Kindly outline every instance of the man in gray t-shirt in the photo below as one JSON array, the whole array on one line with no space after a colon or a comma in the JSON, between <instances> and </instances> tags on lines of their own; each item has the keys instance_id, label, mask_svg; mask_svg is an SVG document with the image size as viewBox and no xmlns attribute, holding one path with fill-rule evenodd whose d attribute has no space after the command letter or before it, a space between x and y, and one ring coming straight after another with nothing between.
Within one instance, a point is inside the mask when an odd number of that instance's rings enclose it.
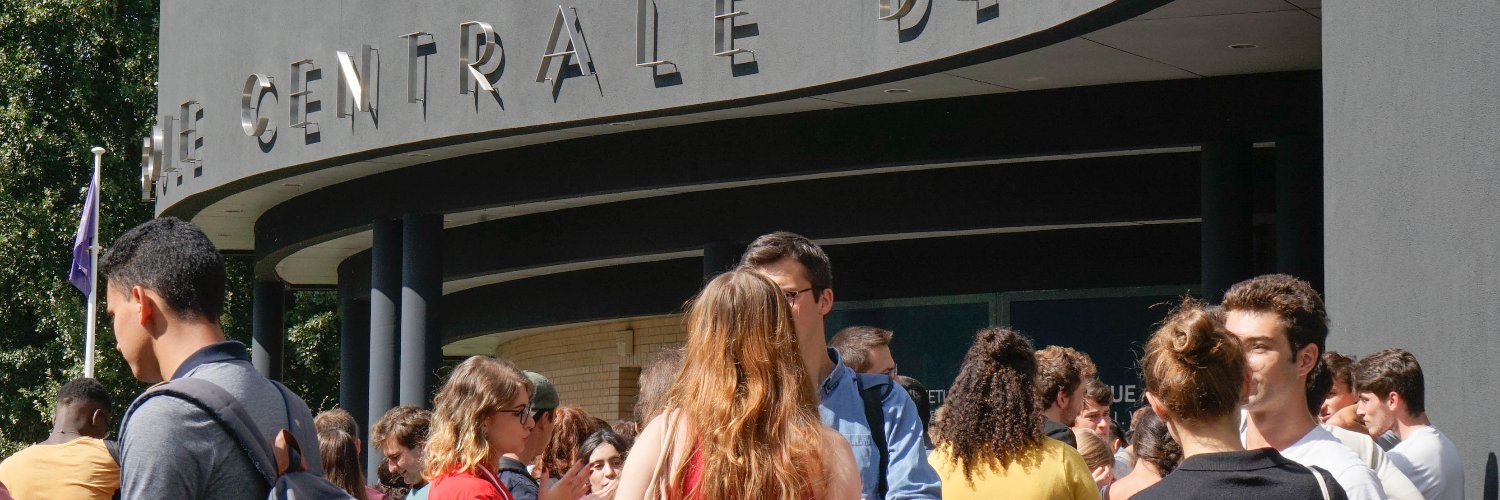
<instances>
[{"instance_id":1,"label":"man in gray t-shirt","mask_svg":"<svg viewBox=\"0 0 1500 500\"><path fill-rule=\"evenodd\" d=\"M276 385L252 368L245 345L225 339L218 320L224 309L225 274L222 256L195 225L167 216L149 221L123 234L101 260L99 270L106 284L106 308L112 320L118 348L137 379L152 383L188 377L210 381L234 396L248 413L268 449L278 431L292 427L289 418L299 421L298 441L310 472L321 475L317 441L310 413L304 402L294 396L284 399ZM208 412L176 397L160 396L144 401L124 424L121 434L121 497L127 499L265 498L270 487L231 435Z\"/></svg>"}]
</instances>

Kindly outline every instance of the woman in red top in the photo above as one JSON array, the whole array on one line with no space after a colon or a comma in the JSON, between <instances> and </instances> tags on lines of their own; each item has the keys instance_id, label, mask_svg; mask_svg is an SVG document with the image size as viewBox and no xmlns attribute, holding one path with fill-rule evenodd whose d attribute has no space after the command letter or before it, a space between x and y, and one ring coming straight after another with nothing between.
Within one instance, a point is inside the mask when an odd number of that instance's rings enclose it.
<instances>
[{"instance_id":1,"label":"woman in red top","mask_svg":"<svg viewBox=\"0 0 1500 500\"><path fill-rule=\"evenodd\" d=\"M532 386L528 378L507 361L485 356L473 356L459 365L436 395L427 444L424 451L425 477L431 484L428 499L433 500L513 500L512 495L497 478L499 456L505 453L521 453L533 425L530 398ZM539 500L574 500L588 491L587 477L579 464L552 487L543 486L539 492Z\"/></svg>"},{"instance_id":2,"label":"woman in red top","mask_svg":"<svg viewBox=\"0 0 1500 500\"><path fill-rule=\"evenodd\" d=\"M681 368L668 394L666 411L650 421L629 453L615 498L742 500L804 498L858 499L861 484L848 441L820 421L814 384L802 359L785 291L763 275L750 271L731 271L712 280L693 302L687 313L688 337Z\"/></svg>"}]
</instances>

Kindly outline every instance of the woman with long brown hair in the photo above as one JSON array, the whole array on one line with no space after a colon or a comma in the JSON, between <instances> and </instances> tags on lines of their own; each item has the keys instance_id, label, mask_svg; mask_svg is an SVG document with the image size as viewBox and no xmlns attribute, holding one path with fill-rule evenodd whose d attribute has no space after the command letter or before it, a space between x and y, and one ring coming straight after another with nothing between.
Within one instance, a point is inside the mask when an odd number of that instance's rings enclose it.
<instances>
[{"instance_id":1,"label":"woman with long brown hair","mask_svg":"<svg viewBox=\"0 0 1500 500\"><path fill-rule=\"evenodd\" d=\"M569 471L574 463L588 458L578 454L584 440L601 428L595 418L591 416L582 408L575 406L560 406L554 410L553 417L554 425L538 465L549 472L550 478L540 478L546 480L553 480L561 477Z\"/></svg>"},{"instance_id":2,"label":"woman with long brown hair","mask_svg":"<svg viewBox=\"0 0 1500 500\"><path fill-rule=\"evenodd\" d=\"M496 476L500 456L505 453L520 453L533 426L531 401L532 383L515 366L506 361L486 356L473 356L459 365L436 395L424 457L425 477L431 484L428 499L433 500L514 500L511 494ZM576 466L552 487L542 485L538 498L546 500L573 500L587 492L588 484L582 466Z\"/></svg>"},{"instance_id":3,"label":"woman with long brown hair","mask_svg":"<svg viewBox=\"0 0 1500 500\"><path fill-rule=\"evenodd\" d=\"M1175 470L1131 498L1138 499L1256 498L1311 499L1331 497L1330 492L1342 492L1330 474L1320 480L1318 473L1283 456L1271 447L1245 451L1239 433L1239 410L1251 380L1242 343L1226 329L1222 315L1188 298L1164 322L1148 341L1141 366L1146 386L1146 398L1152 410L1164 421L1170 434L1180 444L1183 458Z\"/></svg>"},{"instance_id":4,"label":"woman with long brown hair","mask_svg":"<svg viewBox=\"0 0 1500 500\"><path fill-rule=\"evenodd\" d=\"M668 393L666 411L651 420L630 452L616 498L714 499L859 498L859 477L848 441L820 421L813 381L803 363L784 291L767 278L753 271L729 271L712 280L690 305L687 315L688 336L682 368Z\"/></svg>"},{"instance_id":5,"label":"woman with long brown hair","mask_svg":"<svg viewBox=\"0 0 1500 500\"><path fill-rule=\"evenodd\" d=\"M1099 499L1099 494L1089 469L1076 449L1042 434L1042 415L1033 395L1037 368L1032 343L1017 331L1008 328L990 327L979 331L949 392L935 437L935 450L928 458L942 480L943 497L949 500L1002 498L1052 500Z\"/></svg>"}]
</instances>

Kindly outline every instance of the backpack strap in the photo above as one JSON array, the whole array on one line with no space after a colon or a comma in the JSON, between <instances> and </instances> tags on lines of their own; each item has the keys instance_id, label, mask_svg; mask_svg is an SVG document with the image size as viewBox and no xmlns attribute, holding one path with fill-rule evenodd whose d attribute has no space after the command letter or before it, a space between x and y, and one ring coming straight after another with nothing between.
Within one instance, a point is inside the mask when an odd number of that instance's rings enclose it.
<instances>
[{"instance_id":1,"label":"backpack strap","mask_svg":"<svg viewBox=\"0 0 1500 500\"><path fill-rule=\"evenodd\" d=\"M169 396L189 403L202 410L224 429L239 446L269 486L274 484L278 475L275 470L275 463L267 444L255 429L254 421L236 398L217 384L198 378L184 377L169 382L158 384L150 388L133 402L122 419L120 436L123 440L134 412L147 401L157 396Z\"/></svg>"},{"instance_id":2,"label":"backpack strap","mask_svg":"<svg viewBox=\"0 0 1500 500\"><path fill-rule=\"evenodd\" d=\"M889 376L878 374L855 374L856 383L863 403L865 416L871 431L871 437L879 455L878 473L876 488L876 498L884 499L888 490L888 483L887 479L890 453L885 430L885 417L882 401L890 393L892 384ZM866 377L872 378L868 386L866 383Z\"/></svg>"},{"instance_id":3,"label":"backpack strap","mask_svg":"<svg viewBox=\"0 0 1500 500\"><path fill-rule=\"evenodd\" d=\"M1329 471L1317 466L1308 465L1308 467L1312 472L1320 487L1323 500L1347 500L1347 496L1341 487L1337 488L1329 486L1338 484Z\"/></svg>"}]
</instances>

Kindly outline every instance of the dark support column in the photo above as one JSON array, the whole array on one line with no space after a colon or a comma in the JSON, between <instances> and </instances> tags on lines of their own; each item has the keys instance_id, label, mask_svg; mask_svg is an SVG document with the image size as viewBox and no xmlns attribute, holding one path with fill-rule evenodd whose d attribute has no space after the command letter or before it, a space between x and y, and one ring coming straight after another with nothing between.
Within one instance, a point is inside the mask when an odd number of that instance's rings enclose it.
<instances>
[{"instance_id":1,"label":"dark support column","mask_svg":"<svg viewBox=\"0 0 1500 500\"><path fill-rule=\"evenodd\" d=\"M436 371L441 361L441 340L438 328L438 306L442 293L442 268L441 264L442 232L442 220L439 214L408 214L403 219L403 235L400 345L402 354L400 365L399 404L426 407L437 382Z\"/></svg>"},{"instance_id":2,"label":"dark support column","mask_svg":"<svg viewBox=\"0 0 1500 500\"><path fill-rule=\"evenodd\" d=\"M351 291L341 286L339 292L339 311L341 328L339 398L339 406L350 413L355 420L361 435L356 437L368 444L370 425L367 392L369 388L369 333L370 307L368 301L355 298ZM363 459L368 455L368 446L358 451Z\"/></svg>"},{"instance_id":3,"label":"dark support column","mask_svg":"<svg viewBox=\"0 0 1500 500\"><path fill-rule=\"evenodd\" d=\"M703 248L703 279L705 283L720 274L734 268L738 263L747 245L724 241L706 243Z\"/></svg>"},{"instance_id":4,"label":"dark support column","mask_svg":"<svg viewBox=\"0 0 1500 500\"><path fill-rule=\"evenodd\" d=\"M1202 212L1201 235L1202 292L1206 301L1218 302L1227 288L1237 282L1252 276L1254 272L1254 243L1252 195L1251 144L1246 141L1204 143L1201 154L1201 207Z\"/></svg>"},{"instance_id":5,"label":"dark support column","mask_svg":"<svg viewBox=\"0 0 1500 500\"><path fill-rule=\"evenodd\" d=\"M376 220L372 226L373 235L370 286L368 411L368 422L376 422L388 410L397 404L397 360L399 356L399 346L397 334L400 293L402 234L400 220ZM371 458L367 467L367 478L373 481L377 478L376 469L381 461Z\"/></svg>"},{"instance_id":6,"label":"dark support column","mask_svg":"<svg viewBox=\"0 0 1500 500\"><path fill-rule=\"evenodd\" d=\"M278 380L283 379L283 367L285 336L284 320L286 293L284 285L278 281L255 281L252 298L252 363L259 372L271 379Z\"/></svg>"},{"instance_id":7,"label":"dark support column","mask_svg":"<svg viewBox=\"0 0 1500 500\"><path fill-rule=\"evenodd\" d=\"M1279 272L1293 275L1309 281L1316 289L1323 291L1323 172L1321 138L1301 136L1280 138L1276 142L1276 267Z\"/></svg>"}]
</instances>

